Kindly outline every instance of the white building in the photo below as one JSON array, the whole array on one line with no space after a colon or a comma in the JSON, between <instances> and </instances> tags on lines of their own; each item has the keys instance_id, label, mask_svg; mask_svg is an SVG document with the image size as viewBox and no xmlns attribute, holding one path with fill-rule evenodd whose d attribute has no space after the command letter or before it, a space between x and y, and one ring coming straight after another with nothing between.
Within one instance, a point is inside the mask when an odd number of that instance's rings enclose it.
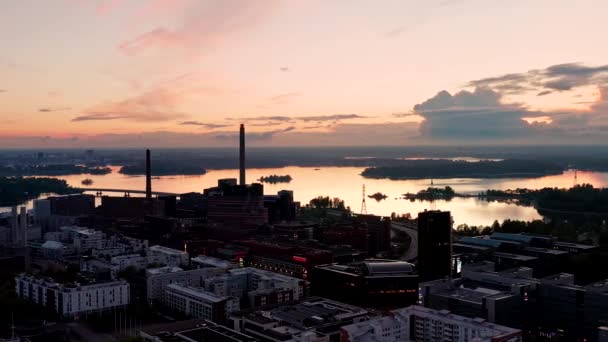
<instances>
[{"instance_id":1,"label":"white building","mask_svg":"<svg viewBox=\"0 0 608 342\"><path fill-rule=\"evenodd\" d=\"M128 305L130 300L129 285L126 281L116 281L100 283L78 284L79 283L61 284L56 282L50 278L36 276L23 273L15 277L16 285L16 293L20 298L28 300L46 307L50 307L62 317L76 318L85 314L99 312L116 307L120 307Z\"/></svg>"},{"instance_id":2,"label":"white building","mask_svg":"<svg viewBox=\"0 0 608 342\"><path fill-rule=\"evenodd\" d=\"M185 314L186 315L195 318L201 318L216 322L221 322L225 320L226 314L240 310L239 299L234 297L229 297L219 296L209 292L202 288L173 283L166 286L163 297L163 301L167 307Z\"/></svg>"},{"instance_id":3,"label":"white building","mask_svg":"<svg viewBox=\"0 0 608 342\"><path fill-rule=\"evenodd\" d=\"M117 272L119 272L129 267L133 267L138 270L147 268L148 262L147 258L142 256L139 254L126 254L128 255L123 255L112 257L110 260L111 268Z\"/></svg>"},{"instance_id":4,"label":"white building","mask_svg":"<svg viewBox=\"0 0 608 342\"><path fill-rule=\"evenodd\" d=\"M204 280L204 287L209 291L221 296L232 296L242 298L247 298L250 307L255 307L299 300L305 296L307 282L301 279L263 270L248 267L229 270L226 274Z\"/></svg>"},{"instance_id":5,"label":"white building","mask_svg":"<svg viewBox=\"0 0 608 342\"><path fill-rule=\"evenodd\" d=\"M161 264L167 266L171 266L178 267L182 265L187 265L188 263L189 256L187 252L174 249L158 245L148 247L148 261L151 265L153 263Z\"/></svg>"},{"instance_id":6,"label":"white building","mask_svg":"<svg viewBox=\"0 0 608 342\"><path fill-rule=\"evenodd\" d=\"M149 302L161 299L165 286L174 283L180 283L185 285L202 287L204 279L223 274L227 269L211 267L187 270L177 267L166 266L166 267L155 268L146 270L146 286L147 298Z\"/></svg>"},{"instance_id":7,"label":"white building","mask_svg":"<svg viewBox=\"0 0 608 342\"><path fill-rule=\"evenodd\" d=\"M103 232L87 228L75 226L69 226L67 227L61 227L60 230L62 234L61 241L69 243L73 245L77 252L85 252L94 249L102 249L105 238Z\"/></svg>"},{"instance_id":8,"label":"white building","mask_svg":"<svg viewBox=\"0 0 608 342\"><path fill-rule=\"evenodd\" d=\"M391 315L378 318L365 322L348 325L341 328L343 341L356 342L386 342L421 341L465 342L469 341L486 342L522 342L522 331L515 329L490 323L480 318L473 319L452 314L445 310L439 311L419 306L411 306L406 308L391 311Z\"/></svg>"}]
</instances>

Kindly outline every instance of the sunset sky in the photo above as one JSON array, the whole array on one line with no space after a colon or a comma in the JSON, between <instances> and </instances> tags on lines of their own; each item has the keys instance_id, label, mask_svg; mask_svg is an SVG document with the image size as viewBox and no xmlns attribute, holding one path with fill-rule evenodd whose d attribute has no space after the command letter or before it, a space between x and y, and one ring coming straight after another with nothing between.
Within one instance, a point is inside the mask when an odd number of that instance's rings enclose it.
<instances>
[{"instance_id":1,"label":"sunset sky","mask_svg":"<svg viewBox=\"0 0 608 342\"><path fill-rule=\"evenodd\" d=\"M608 0L128 0L2 0L0 10L0 147L43 147L220 146L233 145L239 123L246 123L250 144L265 146L322 145L375 145L525 143L608 143L608 47L606 43Z\"/></svg>"}]
</instances>

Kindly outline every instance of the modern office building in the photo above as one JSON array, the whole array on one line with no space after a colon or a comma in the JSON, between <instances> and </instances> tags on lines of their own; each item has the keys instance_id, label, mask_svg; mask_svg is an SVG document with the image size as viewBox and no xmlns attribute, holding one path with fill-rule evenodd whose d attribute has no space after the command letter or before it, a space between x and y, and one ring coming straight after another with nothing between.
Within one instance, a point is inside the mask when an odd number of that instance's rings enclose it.
<instances>
[{"instance_id":1,"label":"modern office building","mask_svg":"<svg viewBox=\"0 0 608 342\"><path fill-rule=\"evenodd\" d=\"M98 282L92 281L81 281L78 283L60 283L51 278L22 273L15 278L16 286L16 292L19 297L51 309L63 318L76 318L88 314L102 312L114 308L123 307L129 304L130 299L129 284L125 281Z\"/></svg>"},{"instance_id":2,"label":"modern office building","mask_svg":"<svg viewBox=\"0 0 608 342\"><path fill-rule=\"evenodd\" d=\"M413 265L409 263L401 261L377 259L369 259L364 261L346 264L333 264L317 266L313 269L311 279L313 294L356 305L368 307L389 308L403 307L415 304L418 300L418 276Z\"/></svg>"},{"instance_id":3,"label":"modern office building","mask_svg":"<svg viewBox=\"0 0 608 342\"><path fill-rule=\"evenodd\" d=\"M418 271L421 279L427 281L449 277L452 275L452 218L450 212L444 211L425 211L418 214Z\"/></svg>"},{"instance_id":4,"label":"modern office building","mask_svg":"<svg viewBox=\"0 0 608 342\"><path fill-rule=\"evenodd\" d=\"M149 303L161 299L165 286L172 283L180 283L183 285L200 287L204 285L204 280L211 277L225 273L227 269L216 267L209 267L187 270L177 267L165 266L167 267L155 268L146 270L146 295Z\"/></svg>"},{"instance_id":5,"label":"modern office building","mask_svg":"<svg viewBox=\"0 0 608 342\"><path fill-rule=\"evenodd\" d=\"M240 310L239 298L227 296L220 296L199 287L184 285L177 283L172 283L165 286L162 301L169 308L192 318L201 318L218 323L225 323L227 313L238 311Z\"/></svg>"},{"instance_id":6,"label":"modern office building","mask_svg":"<svg viewBox=\"0 0 608 342\"><path fill-rule=\"evenodd\" d=\"M168 266L178 267L182 265L187 265L189 262L189 256L187 252L166 247L164 246L156 245L148 248L147 253L148 261L150 264L154 263L163 265Z\"/></svg>"},{"instance_id":7,"label":"modern office building","mask_svg":"<svg viewBox=\"0 0 608 342\"><path fill-rule=\"evenodd\" d=\"M419 341L466 342L470 341L489 342L522 342L522 332L519 330L487 322L479 318L469 318L452 314L446 310L439 311L418 306L411 306L406 308L392 311L389 315L350 325L341 327L341 342L386 342Z\"/></svg>"},{"instance_id":8,"label":"modern office building","mask_svg":"<svg viewBox=\"0 0 608 342\"><path fill-rule=\"evenodd\" d=\"M72 245L78 253L82 253L90 251L93 249L102 249L105 237L102 231L76 226L60 227L61 235L61 242L65 242Z\"/></svg>"},{"instance_id":9,"label":"modern office building","mask_svg":"<svg viewBox=\"0 0 608 342\"><path fill-rule=\"evenodd\" d=\"M204 280L204 288L210 292L220 296L228 296L240 298L247 308L255 308L297 301L307 295L308 289L308 283L301 279L263 270L247 267L248 268L231 269L225 274L209 278Z\"/></svg>"}]
</instances>

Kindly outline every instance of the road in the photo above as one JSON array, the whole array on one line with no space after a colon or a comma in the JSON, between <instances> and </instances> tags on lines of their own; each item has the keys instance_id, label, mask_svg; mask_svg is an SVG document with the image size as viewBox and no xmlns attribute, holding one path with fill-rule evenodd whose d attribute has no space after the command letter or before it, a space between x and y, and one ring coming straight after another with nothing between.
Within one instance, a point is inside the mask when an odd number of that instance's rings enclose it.
<instances>
[{"instance_id":1,"label":"road","mask_svg":"<svg viewBox=\"0 0 608 342\"><path fill-rule=\"evenodd\" d=\"M410 245L406 253L402 257L402 259L408 261L412 261L416 259L418 255L418 234L417 227L397 222L391 222L391 228L406 234L410 237L411 241Z\"/></svg>"}]
</instances>

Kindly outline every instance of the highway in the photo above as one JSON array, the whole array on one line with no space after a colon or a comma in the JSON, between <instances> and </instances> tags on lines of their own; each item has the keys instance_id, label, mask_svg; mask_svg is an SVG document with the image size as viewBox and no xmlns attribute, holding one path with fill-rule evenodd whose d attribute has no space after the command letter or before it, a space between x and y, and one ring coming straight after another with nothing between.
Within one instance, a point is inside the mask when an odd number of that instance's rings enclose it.
<instances>
[{"instance_id":1,"label":"highway","mask_svg":"<svg viewBox=\"0 0 608 342\"><path fill-rule=\"evenodd\" d=\"M391 224L391 228L398 231L402 232L406 234L411 238L411 242L409 248L406 253L402 257L402 259L408 261L412 261L416 259L418 255L418 233L416 225L410 225L398 222L393 221Z\"/></svg>"}]
</instances>

